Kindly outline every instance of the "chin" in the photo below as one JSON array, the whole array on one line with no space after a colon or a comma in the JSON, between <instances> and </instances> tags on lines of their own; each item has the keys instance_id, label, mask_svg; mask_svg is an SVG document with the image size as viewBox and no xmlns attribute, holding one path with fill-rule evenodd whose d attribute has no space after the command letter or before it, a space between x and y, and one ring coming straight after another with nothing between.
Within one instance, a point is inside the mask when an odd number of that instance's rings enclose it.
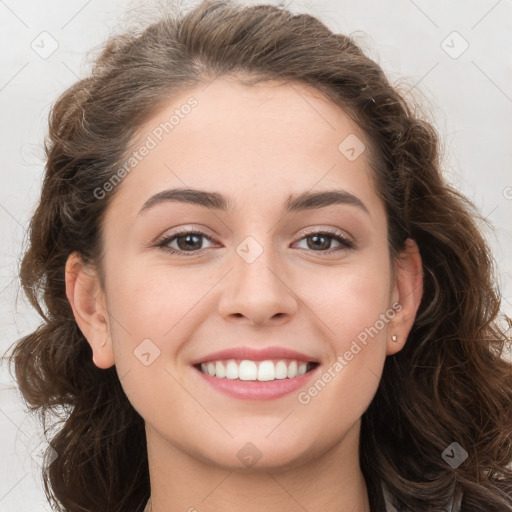
<instances>
[{"instance_id":1,"label":"chin","mask_svg":"<svg viewBox=\"0 0 512 512\"><path fill-rule=\"evenodd\" d=\"M286 471L300 466L321 453L314 454L320 448L312 446L308 448L303 439L287 437L287 442L283 444L281 435L272 440L273 433L267 438L260 432L252 436L247 434L227 439L219 445L206 447L201 451L201 456L209 461L207 462L230 471L243 472L251 472L266 471L275 472Z\"/></svg>"}]
</instances>

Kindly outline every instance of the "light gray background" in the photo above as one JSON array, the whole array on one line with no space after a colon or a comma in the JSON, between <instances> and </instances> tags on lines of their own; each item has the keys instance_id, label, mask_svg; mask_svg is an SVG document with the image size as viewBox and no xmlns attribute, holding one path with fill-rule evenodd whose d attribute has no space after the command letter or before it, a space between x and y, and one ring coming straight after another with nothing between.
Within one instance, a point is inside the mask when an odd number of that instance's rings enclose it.
<instances>
[{"instance_id":1,"label":"light gray background","mask_svg":"<svg viewBox=\"0 0 512 512\"><path fill-rule=\"evenodd\" d=\"M448 179L473 200L481 212L497 228L488 237L497 260L503 299L503 312L512 315L512 225L512 153L512 67L509 57L512 53L512 0L429 0L338 0L286 2L292 10L311 13L318 16L334 30L355 36L371 57L381 64L393 82L399 81L427 106L444 142L444 160ZM100 44L119 23L127 9L139 4L117 0L74 0L28 1L0 0L0 38L2 45L2 62L0 68L0 153L2 157L0 171L0 353L4 353L14 341L33 330L40 322L20 292L16 275L26 228L40 191L43 166L41 145L46 128L48 110L59 94L86 72L85 53ZM3 360L0 370L0 512L29 512L51 510L45 501L37 459L42 439L35 418L28 417ZM48 56L53 44L59 47ZM459 57L466 41L469 46Z\"/></svg>"}]
</instances>

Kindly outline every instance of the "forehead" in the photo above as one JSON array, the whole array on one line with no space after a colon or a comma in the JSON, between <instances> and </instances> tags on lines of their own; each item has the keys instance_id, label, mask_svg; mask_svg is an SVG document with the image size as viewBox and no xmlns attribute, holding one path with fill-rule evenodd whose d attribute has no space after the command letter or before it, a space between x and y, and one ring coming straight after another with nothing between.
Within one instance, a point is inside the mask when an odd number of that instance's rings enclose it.
<instances>
[{"instance_id":1,"label":"forehead","mask_svg":"<svg viewBox=\"0 0 512 512\"><path fill-rule=\"evenodd\" d=\"M355 123L336 105L319 91L305 84L270 81L247 86L233 78L221 78L186 91L170 99L167 105L141 127L137 139L132 146L134 153L146 146L151 148L135 164L121 185L120 198L140 208L149 196L167 188L184 187L226 191L225 195L233 197L233 210L238 210L248 201L264 195L268 198L300 193L314 187L327 188L339 185L341 177L347 192L354 192L351 188L364 188L371 192L372 186L363 133Z\"/></svg>"}]
</instances>

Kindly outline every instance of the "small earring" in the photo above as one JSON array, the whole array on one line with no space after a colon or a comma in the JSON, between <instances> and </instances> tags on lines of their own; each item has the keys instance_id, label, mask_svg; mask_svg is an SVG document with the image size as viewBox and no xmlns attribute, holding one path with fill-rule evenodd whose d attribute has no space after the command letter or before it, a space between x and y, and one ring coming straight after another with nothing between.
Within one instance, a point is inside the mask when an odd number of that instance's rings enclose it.
<instances>
[{"instance_id":1,"label":"small earring","mask_svg":"<svg viewBox=\"0 0 512 512\"><path fill-rule=\"evenodd\" d=\"M396 335L392 335L392 340L393 342L397 342L398 340L397 336Z\"/></svg>"},{"instance_id":2,"label":"small earring","mask_svg":"<svg viewBox=\"0 0 512 512\"><path fill-rule=\"evenodd\" d=\"M106 345L107 341L105 340L100 346L100 348L102 348Z\"/></svg>"}]
</instances>

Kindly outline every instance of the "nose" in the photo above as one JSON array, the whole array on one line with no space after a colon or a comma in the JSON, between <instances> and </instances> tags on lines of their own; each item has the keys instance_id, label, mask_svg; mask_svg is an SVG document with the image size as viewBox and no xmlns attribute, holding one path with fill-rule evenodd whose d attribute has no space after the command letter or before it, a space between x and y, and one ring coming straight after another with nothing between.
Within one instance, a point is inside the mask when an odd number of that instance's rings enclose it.
<instances>
[{"instance_id":1,"label":"nose","mask_svg":"<svg viewBox=\"0 0 512 512\"><path fill-rule=\"evenodd\" d=\"M245 260L235 252L234 259L234 268L226 277L218 306L218 310L221 316L229 321L248 322L254 325L263 325L269 322L286 323L295 313L298 306L298 298L282 268L270 254L270 250L265 249L255 261L249 262Z\"/></svg>"}]
</instances>

